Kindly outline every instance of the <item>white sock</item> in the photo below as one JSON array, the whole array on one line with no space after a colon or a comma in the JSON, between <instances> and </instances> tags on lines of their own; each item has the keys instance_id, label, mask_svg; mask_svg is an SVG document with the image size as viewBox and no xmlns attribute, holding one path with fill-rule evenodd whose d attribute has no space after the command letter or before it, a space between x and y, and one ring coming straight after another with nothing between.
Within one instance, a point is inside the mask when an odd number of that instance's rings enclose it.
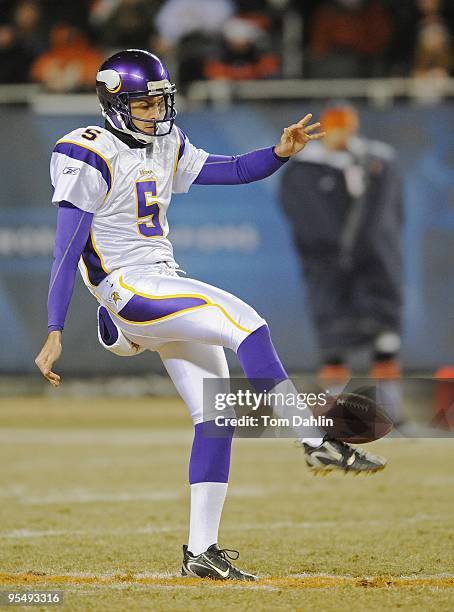
<instances>
[{"instance_id":1,"label":"white sock","mask_svg":"<svg viewBox=\"0 0 454 612\"><path fill-rule=\"evenodd\" d=\"M300 441L315 448L321 445L323 441L323 438L301 438L301 440Z\"/></svg>"},{"instance_id":2,"label":"white sock","mask_svg":"<svg viewBox=\"0 0 454 612\"><path fill-rule=\"evenodd\" d=\"M273 404L273 411L281 417L291 418L292 415L296 414L300 416L304 419L310 418L313 414L309 407L302 409L302 410L287 406L278 401ZM270 392L274 394L281 394L285 397L293 395L297 396L298 392L294 385L290 379L287 379L277 384ZM305 438L298 437L301 441L316 447L322 444L325 432L318 428L313 426L313 437ZM302 433L306 429L302 427L294 427L295 434Z\"/></svg>"},{"instance_id":3,"label":"white sock","mask_svg":"<svg viewBox=\"0 0 454 612\"><path fill-rule=\"evenodd\" d=\"M218 532L223 506L227 491L228 484L215 482L202 482L190 485L191 494L190 525L188 547L188 551L194 555L198 555L207 550L207 548L218 541Z\"/></svg>"}]
</instances>

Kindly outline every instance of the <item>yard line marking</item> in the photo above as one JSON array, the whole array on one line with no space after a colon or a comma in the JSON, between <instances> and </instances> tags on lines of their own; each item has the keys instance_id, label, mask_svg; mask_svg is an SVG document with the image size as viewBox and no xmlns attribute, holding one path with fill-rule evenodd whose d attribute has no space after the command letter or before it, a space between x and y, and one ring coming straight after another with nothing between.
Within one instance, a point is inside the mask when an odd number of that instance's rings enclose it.
<instances>
[{"instance_id":1,"label":"yard line marking","mask_svg":"<svg viewBox=\"0 0 454 612\"><path fill-rule=\"evenodd\" d=\"M95 491L79 488L71 489L67 491L50 492L45 496L27 495L24 488L13 487L10 491L3 491L0 496L12 498L17 502L24 505L82 504L93 503L121 503L143 501L173 501L187 498L187 489L182 486L180 491L171 490L165 491L139 491L115 493ZM269 497L274 494L284 492L291 493L287 487L277 486L265 487L231 486L229 493L230 497L249 498Z\"/></svg>"},{"instance_id":2,"label":"yard line marking","mask_svg":"<svg viewBox=\"0 0 454 612\"><path fill-rule=\"evenodd\" d=\"M120 493L114 493L79 490L75 490L64 494L51 494L47 496L26 496L18 499L23 505L42 505L65 504L81 504L105 502L112 503L112 502L159 501L174 501L183 497L183 494L173 491L128 492Z\"/></svg>"},{"instance_id":3,"label":"yard line marking","mask_svg":"<svg viewBox=\"0 0 454 612\"><path fill-rule=\"evenodd\" d=\"M192 441L193 433L191 429L136 429L80 428L69 430L54 428L0 428L0 441L1 445L12 444L30 444L52 446L82 445L111 446L151 445L156 446L171 446L187 444Z\"/></svg>"},{"instance_id":4,"label":"yard line marking","mask_svg":"<svg viewBox=\"0 0 454 612\"><path fill-rule=\"evenodd\" d=\"M236 581L217 581L187 577L176 576L172 574L135 574L131 573L105 574L75 574L47 575L41 572L30 571L25 573L0 572L0 585L40 584L49 586L64 585L127 585L145 586L156 588L171 588L204 587L241 589L284 588L294 590L313 588L334 588L344 586L349 586L365 588L388 588L421 587L454 588L454 576L450 575L414 576L394 576L388 575L366 576L311 574L283 576L260 577L256 583L240 583Z\"/></svg>"},{"instance_id":5,"label":"yard line marking","mask_svg":"<svg viewBox=\"0 0 454 612\"><path fill-rule=\"evenodd\" d=\"M96 536L113 535L120 536L125 535L165 533L177 529L174 527L155 527L149 526L130 530L126 530L121 528L117 529L89 529L83 530L79 529L71 530L56 529L44 530L20 529L13 530L9 532L0 532L0 539L14 539L31 538L69 536ZM180 529L184 528L181 525Z\"/></svg>"},{"instance_id":6,"label":"yard line marking","mask_svg":"<svg viewBox=\"0 0 454 612\"><path fill-rule=\"evenodd\" d=\"M223 526L223 531L239 531L262 530L266 531L288 529L294 529L342 528L349 527L386 526L391 522L395 524L412 524L429 521L451 521L452 517L448 515L444 516L436 515L418 515L410 517L392 518L388 520L326 521L303 521L299 522L285 521L269 523L245 523L241 525L227 525ZM130 529L121 528L101 529L96 528L84 530L80 529L68 530L60 529L39 530L25 529L18 529L10 531L0 532L0 539L14 539L42 537L77 536L93 536L114 535L127 537L131 535L154 534L185 531L187 526L182 523L178 525L160 526L146 526Z\"/></svg>"}]
</instances>

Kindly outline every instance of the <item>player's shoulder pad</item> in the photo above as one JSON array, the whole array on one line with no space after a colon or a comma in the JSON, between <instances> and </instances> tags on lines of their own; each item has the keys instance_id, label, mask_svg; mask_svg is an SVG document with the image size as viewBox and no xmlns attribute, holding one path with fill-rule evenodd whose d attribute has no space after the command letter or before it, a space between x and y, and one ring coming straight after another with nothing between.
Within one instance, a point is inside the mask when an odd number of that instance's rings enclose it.
<instances>
[{"instance_id":1,"label":"player's shoulder pad","mask_svg":"<svg viewBox=\"0 0 454 612\"><path fill-rule=\"evenodd\" d=\"M87 126L89 127L79 128L67 134L58 140L54 146L53 153L61 154L79 162L86 164L99 171L106 182L109 190L113 181L112 164L113 160L120 150L121 141L117 139L107 130L99 126Z\"/></svg>"},{"instance_id":2,"label":"player's shoulder pad","mask_svg":"<svg viewBox=\"0 0 454 612\"><path fill-rule=\"evenodd\" d=\"M99 126L87 126L72 131L59 139L55 145L55 149L61 148L66 149L70 147L59 147L60 144L71 144L75 145L77 150L85 149L106 158L107 160L111 161L122 147L124 147L123 143L107 130Z\"/></svg>"}]
</instances>

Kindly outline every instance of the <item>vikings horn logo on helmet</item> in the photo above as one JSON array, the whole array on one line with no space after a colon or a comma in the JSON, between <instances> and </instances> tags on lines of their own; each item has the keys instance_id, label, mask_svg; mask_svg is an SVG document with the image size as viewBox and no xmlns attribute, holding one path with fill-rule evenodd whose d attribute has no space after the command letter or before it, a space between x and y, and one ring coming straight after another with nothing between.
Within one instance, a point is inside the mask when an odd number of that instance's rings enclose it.
<instances>
[{"instance_id":1,"label":"vikings horn logo on helmet","mask_svg":"<svg viewBox=\"0 0 454 612\"><path fill-rule=\"evenodd\" d=\"M102 70L97 73L96 80L97 81L105 84L106 88L109 93L116 93L120 91L122 83L120 74L116 70L110 69Z\"/></svg>"}]
</instances>

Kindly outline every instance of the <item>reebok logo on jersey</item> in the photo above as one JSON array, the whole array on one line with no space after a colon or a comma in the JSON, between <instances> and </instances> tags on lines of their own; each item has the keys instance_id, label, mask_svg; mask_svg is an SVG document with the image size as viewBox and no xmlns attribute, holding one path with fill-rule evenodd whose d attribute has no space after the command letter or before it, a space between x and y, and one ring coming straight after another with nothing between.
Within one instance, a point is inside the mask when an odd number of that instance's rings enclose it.
<instances>
[{"instance_id":1,"label":"reebok logo on jersey","mask_svg":"<svg viewBox=\"0 0 454 612\"><path fill-rule=\"evenodd\" d=\"M63 175L64 174L76 175L80 170L80 168L76 167L65 167L63 171Z\"/></svg>"}]
</instances>

